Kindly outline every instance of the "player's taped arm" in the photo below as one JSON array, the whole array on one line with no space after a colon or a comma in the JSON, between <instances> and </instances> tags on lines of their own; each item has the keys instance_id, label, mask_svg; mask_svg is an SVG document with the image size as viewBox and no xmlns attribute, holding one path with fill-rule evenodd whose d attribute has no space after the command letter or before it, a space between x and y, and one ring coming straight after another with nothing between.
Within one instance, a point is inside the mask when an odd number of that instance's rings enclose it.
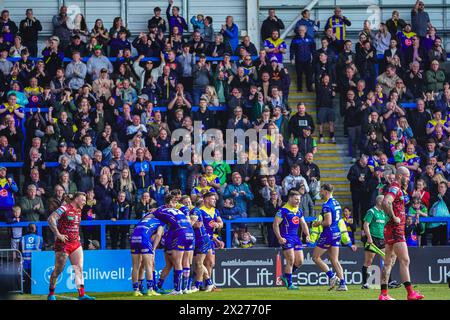
<instances>
[{"instance_id":1,"label":"player's taped arm","mask_svg":"<svg viewBox=\"0 0 450 320\"><path fill-rule=\"evenodd\" d=\"M216 219L216 221L219 225L217 228L217 230L221 230L222 229L224 224L222 219L220 219L222 218L218 216Z\"/></svg>"}]
</instances>

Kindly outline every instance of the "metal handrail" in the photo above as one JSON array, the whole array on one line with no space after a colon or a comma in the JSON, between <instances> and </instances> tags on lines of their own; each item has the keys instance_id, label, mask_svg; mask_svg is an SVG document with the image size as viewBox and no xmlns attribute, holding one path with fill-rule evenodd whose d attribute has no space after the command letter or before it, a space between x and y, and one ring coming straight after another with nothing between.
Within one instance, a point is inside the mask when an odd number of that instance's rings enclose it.
<instances>
[{"instance_id":1,"label":"metal handrail","mask_svg":"<svg viewBox=\"0 0 450 320\"><path fill-rule=\"evenodd\" d=\"M140 220L119 220L115 221L107 220L95 220L91 221L81 221L80 226L100 226L100 241L101 249L106 249L106 226L132 225L136 225ZM228 220L229 219L222 219L226 227L226 248L231 248L232 236L232 224L245 224L272 223L274 219L273 217L252 217L248 218L240 218ZM42 235L42 227L48 227L48 223L45 221L39 221L37 222L31 222L7 223L0 223L0 228L26 227L31 223L36 225L38 234ZM450 237L450 217L427 217L423 218L420 218L420 222L431 223L436 223L443 222L447 224L447 236ZM315 217L305 217L305 222L311 222L315 220Z\"/></svg>"}]
</instances>

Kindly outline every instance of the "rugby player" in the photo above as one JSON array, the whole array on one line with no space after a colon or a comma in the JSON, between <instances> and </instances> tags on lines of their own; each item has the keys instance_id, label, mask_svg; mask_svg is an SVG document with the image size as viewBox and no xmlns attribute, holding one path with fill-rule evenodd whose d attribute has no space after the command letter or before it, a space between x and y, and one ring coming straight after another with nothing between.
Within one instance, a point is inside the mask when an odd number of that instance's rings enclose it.
<instances>
[{"instance_id":1,"label":"rugby player","mask_svg":"<svg viewBox=\"0 0 450 320\"><path fill-rule=\"evenodd\" d=\"M182 290L183 294L187 294L192 293L191 289L192 283L191 270L191 266L193 261L194 251L195 246L189 247L189 249L183 259L183 265L182 286ZM178 209L183 212L189 219L192 226L195 222L195 218L189 214L194 207L192 204L191 198L187 195L181 197L181 204L184 205Z\"/></svg>"},{"instance_id":2,"label":"rugby player","mask_svg":"<svg viewBox=\"0 0 450 320\"><path fill-rule=\"evenodd\" d=\"M85 293L84 288L83 265L83 250L80 242L79 227L81 219L81 213L82 209L86 203L86 197L85 193L78 192L74 196L72 201L68 204L61 206L49 216L48 221L49 227L54 234L56 239L54 244L55 256L55 266L50 278L50 282L48 300L56 300L55 293L56 282L59 276L64 269L68 257L73 268L75 276L75 282L79 295L78 300L96 300Z\"/></svg>"},{"instance_id":3,"label":"rugby player","mask_svg":"<svg viewBox=\"0 0 450 320\"><path fill-rule=\"evenodd\" d=\"M195 276L195 284L191 291L194 292L198 292L203 284L204 280L206 283L206 287L205 291L208 292L212 291L213 287L213 284L209 274L208 270L204 264L205 259L207 254L211 254L212 250L212 245L210 237L206 230L204 223L204 217L205 211L201 211L200 209L203 205L203 201L201 198L197 203L196 207L192 208L191 215L195 221L193 226L194 230L195 238L194 264Z\"/></svg>"},{"instance_id":4,"label":"rugby player","mask_svg":"<svg viewBox=\"0 0 450 320\"><path fill-rule=\"evenodd\" d=\"M363 282L362 289L369 289L367 282L368 275L367 270L372 264L375 255L379 252L376 248L380 249L383 253L385 249L384 232L384 228L387 221L386 215L382 209L382 203L384 198L383 194L376 197L376 203L374 207L368 210L364 218L363 228L365 235L362 239L363 240L365 253L364 262L362 269L362 278ZM395 288L400 286L397 281L389 281L389 288ZM393 259L392 266L394 263L396 258L394 254L390 259ZM386 257L380 254L380 257L384 260Z\"/></svg>"},{"instance_id":5,"label":"rugby player","mask_svg":"<svg viewBox=\"0 0 450 320\"><path fill-rule=\"evenodd\" d=\"M385 247L385 256L389 257L395 254L400 264L400 272L401 280L404 285L407 292L407 300L419 300L425 297L413 289L410 279L409 266L410 262L405 235L405 225L406 219L404 197L404 193L403 189L406 189L410 180L410 170L401 165L396 172L394 181L390 184L387 192L383 200L382 207L388 218L387 222L384 229ZM382 270L381 287L381 293L378 300L395 300L388 293L388 283L392 267L392 259L386 259Z\"/></svg>"},{"instance_id":6,"label":"rugby player","mask_svg":"<svg viewBox=\"0 0 450 320\"><path fill-rule=\"evenodd\" d=\"M202 216L202 221L207 233L209 236L211 241L212 249L207 251L206 256L204 260L204 264L208 272L208 276L212 276L212 271L215 265L215 248L223 248L224 245L223 242L217 239L217 234L214 232L223 228L223 222L220 216L219 217L219 212L216 208L217 194L212 192L207 192L203 197L204 204L200 207L198 211ZM218 291L219 289L215 288L214 283L213 285L214 287L212 291Z\"/></svg>"},{"instance_id":7,"label":"rugby player","mask_svg":"<svg viewBox=\"0 0 450 320\"><path fill-rule=\"evenodd\" d=\"M138 278L140 271L140 265L145 272L148 290L146 294L148 296L160 295L154 291L154 251L158 246L164 231L164 224L159 220L155 218L153 214L147 213L135 227L131 236L132 271L132 284L134 293L134 296L141 296L143 295L140 289ZM141 275L140 279L143 279L143 275Z\"/></svg>"},{"instance_id":8,"label":"rugby player","mask_svg":"<svg viewBox=\"0 0 450 320\"><path fill-rule=\"evenodd\" d=\"M341 232L338 225L342 215L342 209L338 201L332 197L333 186L329 184L325 184L321 186L320 195L324 202L321 213L322 217L322 221L314 221L312 225L314 227L322 226L323 230L318 240L313 252L313 260L326 275L329 278L330 290L336 287L336 286L339 281L338 291L347 291L342 267L339 262L339 248L341 240ZM326 263L320 257L326 252L328 252L329 258L336 273L330 270Z\"/></svg>"},{"instance_id":9,"label":"rugby player","mask_svg":"<svg viewBox=\"0 0 450 320\"><path fill-rule=\"evenodd\" d=\"M190 221L183 212L177 209L178 204L177 197L169 194L165 198L165 205L153 212L154 216L168 226L168 230L166 238L166 248L171 257L171 263L174 268L174 290L169 294L178 295L182 294L182 285L183 263L189 255L188 252L193 250L194 244L194 232Z\"/></svg>"},{"instance_id":10,"label":"rugby player","mask_svg":"<svg viewBox=\"0 0 450 320\"><path fill-rule=\"evenodd\" d=\"M301 226L302 231L306 237L306 241L310 242L308 227L304 219L302 210L299 207L301 199L301 194L296 191L291 191L288 196L288 201L277 213L274 219L273 226L274 233L282 247L284 256L286 261L284 276L282 278L288 290L295 290L299 288L292 283L292 273L298 269L302 265L304 258L302 244L298 232L299 226Z\"/></svg>"}]
</instances>

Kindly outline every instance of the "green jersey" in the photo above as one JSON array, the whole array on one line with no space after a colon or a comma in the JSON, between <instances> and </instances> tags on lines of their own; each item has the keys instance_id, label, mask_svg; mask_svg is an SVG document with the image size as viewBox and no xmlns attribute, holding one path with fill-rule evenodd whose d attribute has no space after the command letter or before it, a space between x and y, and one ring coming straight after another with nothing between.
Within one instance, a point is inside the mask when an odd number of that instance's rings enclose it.
<instances>
[{"instance_id":1,"label":"green jersey","mask_svg":"<svg viewBox=\"0 0 450 320\"><path fill-rule=\"evenodd\" d=\"M212 172L218 177L220 181L220 185L224 185L226 183L227 175L230 174L231 174L231 169L229 165L227 163L223 162L218 162L214 161L211 165L212 165L214 171Z\"/></svg>"},{"instance_id":2,"label":"green jersey","mask_svg":"<svg viewBox=\"0 0 450 320\"><path fill-rule=\"evenodd\" d=\"M374 207L367 211L367 212L364 218L364 221L368 223L371 236L376 238L383 239L384 239L384 229L385 225L387 222L387 217L383 210L380 210L375 207Z\"/></svg>"}]
</instances>

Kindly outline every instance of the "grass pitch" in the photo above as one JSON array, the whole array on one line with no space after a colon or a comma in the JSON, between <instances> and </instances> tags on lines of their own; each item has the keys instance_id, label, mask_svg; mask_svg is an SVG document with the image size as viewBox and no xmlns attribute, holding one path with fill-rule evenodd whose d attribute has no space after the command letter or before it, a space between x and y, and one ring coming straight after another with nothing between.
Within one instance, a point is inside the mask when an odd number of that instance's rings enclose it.
<instances>
[{"instance_id":1,"label":"grass pitch","mask_svg":"<svg viewBox=\"0 0 450 320\"><path fill-rule=\"evenodd\" d=\"M222 291L209 293L201 292L185 295L176 296L164 295L153 297L133 297L131 292L120 292L102 293L86 292L90 295L96 297L97 300L348 300L378 300L379 290L364 290L355 285L347 287L350 289L346 292L329 291L327 286L302 287L297 291L289 291L284 288L251 288L229 289L222 289ZM414 288L424 294L426 300L450 300L450 288L445 284L440 285L416 285ZM401 300L406 300L406 291L402 288L388 290L389 294L396 299ZM14 297L19 300L46 300L46 295L18 295ZM74 293L57 295L57 299L62 300L73 300L78 296Z\"/></svg>"}]
</instances>

